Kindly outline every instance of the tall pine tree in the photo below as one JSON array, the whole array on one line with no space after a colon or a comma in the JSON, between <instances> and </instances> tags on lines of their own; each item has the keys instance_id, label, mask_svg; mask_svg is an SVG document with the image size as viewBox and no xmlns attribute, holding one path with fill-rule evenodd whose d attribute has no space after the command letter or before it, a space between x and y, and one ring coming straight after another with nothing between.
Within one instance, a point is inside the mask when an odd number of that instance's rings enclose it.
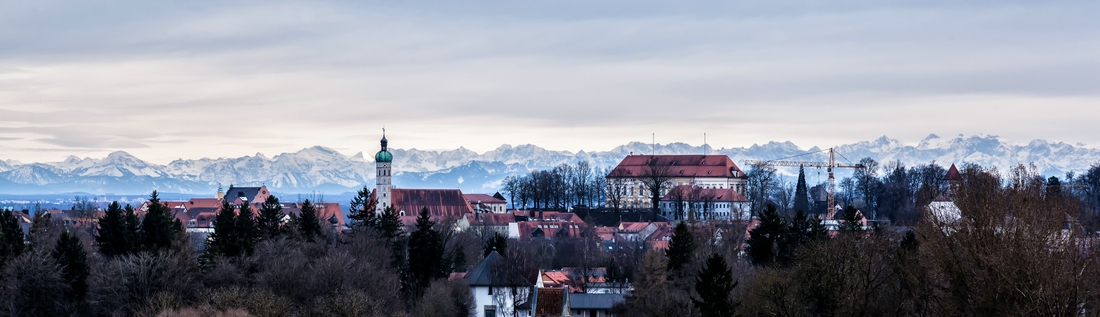
<instances>
[{"instance_id":1,"label":"tall pine tree","mask_svg":"<svg viewBox=\"0 0 1100 317\"><path fill-rule=\"evenodd\" d=\"M220 255L230 257L234 257L240 255L241 251L237 244L238 236L237 232L235 207L228 201L223 201L221 206L213 222L214 230L211 234L207 243L206 252L207 256Z\"/></svg>"},{"instance_id":2,"label":"tall pine tree","mask_svg":"<svg viewBox=\"0 0 1100 317\"><path fill-rule=\"evenodd\" d=\"M135 209L132 205L128 204L123 209L123 228L122 233L125 238L127 251L123 254L129 254L137 252L141 250L142 233L141 226L141 220L138 216Z\"/></svg>"},{"instance_id":3,"label":"tall pine tree","mask_svg":"<svg viewBox=\"0 0 1100 317\"><path fill-rule=\"evenodd\" d=\"M754 264L759 265L770 265L776 262L779 249L779 245L782 241L788 228L786 223L782 216L778 213L776 206L769 204L758 216L759 224L750 231L750 236L747 242L747 253Z\"/></svg>"},{"instance_id":4,"label":"tall pine tree","mask_svg":"<svg viewBox=\"0 0 1100 317\"><path fill-rule=\"evenodd\" d=\"M160 251L169 249L180 235L183 231L182 223L172 214L171 210L161 203L157 191L153 191L150 200L151 203L145 216L141 223L142 247L148 251Z\"/></svg>"},{"instance_id":5,"label":"tall pine tree","mask_svg":"<svg viewBox=\"0 0 1100 317\"><path fill-rule=\"evenodd\" d=\"M313 241L321 236L321 226L319 217L313 203L307 199L301 204L300 213L298 220L298 226L300 234L308 241Z\"/></svg>"},{"instance_id":6,"label":"tall pine tree","mask_svg":"<svg viewBox=\"0 0 1100 317\"><path fill-rule=\"evenodd\" d=\"M377 224L378 230L381 236L388 241L394 241L401 238L402 234L402 224L397 211L392 205L386 207Z\"/></svg>"},{"instance_id":7,"label":"tall pine tree","mask_svg":"<svg viewBox=\"0 0 1100 317\"><path fill-rule=\"evenodd\" d=\"M80 240L76 235L72 235L67 231L63 231L51 255L57 262L62 269L63 278L68 282L71 287L66 294L67 297L77 300L82 300L87 293L88 286L87 281L90 270L88 265L86 252Z\"/></svg>"},{"instance_id":8,"label":"tall pine tree","mask_svg":"<svg viewBox=\"0 0 1100 317\"><path fill-rule=\"evenodd\" d=\"M795 250L800 247L814 241L820 240L825 238L827 233L825 228L820 219L805 214L802 210L798 210L789 223L788 228L784 236L778 242L778 247L776 261L781 265L788 265L793 258Z\"/></svg>"},{"instance_id":9,"label":"tall pine tree","mask_svg":"<svg viewBox=\"0 0 1100 317\"><path fill-rule=\"evenodd\" d=\"M242 254L251 255L254 249L258 236L259 236L254 217L254 215L248 203L243 203L238 209L238 213L235 224L234 223L236 234L236 243Z\"/></svg>"},{"instance_id":10,"label":"tall pine tree","mask_svg":"<svg viewBox=\"0 0 1100 317\"><path fill-rule=\"evenodd\" d=\"M849 205L842 211L843 222L839 226L838 230L842 233L853 233L863 231L863 226L862 222L864 218L860 212L853 206Z\"/></svg>"},{"instance_id":11,"label":"tall pine tree","mask_svg":"<svg viewBox=\"0 0 1100 317\"><path fill-rule=\"evenodd\" d=\"M445 260L443 243L441 234L434 228L435 222L431 221L428 208L424 207L417 216L416 230L410 234L408 248L408 285L413 298L419 298L432 281L446 277L448 265Z\"/></svg>"},{"instance_id":12,"label":"tall pine tree","mask_svg":"<svg viewBox=\"0 0 1100 317\"><path fill-rule=\"evenodd\" d=\"M0 264L5 264L10 260L20 255L26 250L25 237L21 227L19 226L18 219L10 209L0 214L0 243Z\"/></svg>"},{"instance_id":13,"label":"tall pine tree","mask_svg":"<svg viewBox=\"0 0 1100 317\"><path fill-rule=\"evenodd\" d=\"M408 270L408 263L406 260L406 243L402 227L403 225L399 217L396 208L391 205L384 210L377 223L377 231L380 236L387 244L391 252L391 264L398 272L399 276L404 276ZM403 292L408 292L408 288L403 288Z\"/></svg>"},{"instance_id":14,"label":"tall pine tree","mask_svg":"<svg viewBox=\"0 0 1100 317\"><path fill-rule=\"evenodd\" d=\"M695 288L698 298L693 298L692 301L699 310L702 317L718 317L733 316L734 310L739 304L732 301L730 297L732 290L737 286L737 282L732 278L732 273L725 260L721 255L714 253L708 258L704 267L699 273L695 284Z\"/></svg>"},{"instance_id":15,"label":"tall pine tree","mask_svg":"<svg viewBox=\"0 0 1100 317\"><path fill-rule=\"evenodd\" d=\"M128 232L131 226L127 222L127 216L123 209L117 201L110 204L104 214L98 221L95 239L96 244L100 253L107 256L115 256L132 253L134 244L133 238L137 235L137 232Z\"/></svg>"},{"instance_id":16,"label":"tall pine tree","mask_svg":"<svg viewBox=\"0 0 1100 317\"><path fill-rule=\"evenodd\" d=\"M508 245L507 241L507 237L499 232L496 232L491 238L487 240L483 252L483 257L487 257L492 251L496 251L503 256L507 256L506 250Z\"/></svg>"},{"instance_id":17,"label":"tall pine tree","mask_svg":"<svg viewBox=\"0 0 1100 317\"><path fill-rule=\"evenodd\" d=\"M258 217L256 221L256 227L259 233L260 239L272 239L281 234L280 225L283 217L285 216L282 210L282 206L278 198L272 195L267 198L261 206Z\"/></svg>"},{"instance_id":18,"label":"tall pine tree","mask_svg":"<svg viewBox=\"0 0 1100 317\"><path fill-rule=\"evenodd\" d=\"M807 213L811 213L807 185L805 177L804 168L800 165L798 178L795 191L795 196L794 207L793 205L795 211L801 211Z\"/></svg>"},{"instance_id":19,"label":"tall pine tree","mask_svg":"<svg viewBox=\"0 0 1100 317\"><path fill-rule=\"evenodd\" d=\"M671 272L680 273L683 268L690 262L695 250L697 246L693 235L690 229L685 222L681 221L674 229L673 234L667 252L668 259L667 266L667 270Z\"/></svg>"},{"instance_id":20,"label":"tall pine tree","mask_svg":"<svg viewBox=\"0 0 1100 317\"><path fill-rule=\"evenodd\" d=\"M353 227L357 229L367 228L376 226L378 219L375 212L377 205L377 199L371 196L371 192L365 185L350 202L349 215L348 217L353 220Z\"/></svg>"}]
</instances>

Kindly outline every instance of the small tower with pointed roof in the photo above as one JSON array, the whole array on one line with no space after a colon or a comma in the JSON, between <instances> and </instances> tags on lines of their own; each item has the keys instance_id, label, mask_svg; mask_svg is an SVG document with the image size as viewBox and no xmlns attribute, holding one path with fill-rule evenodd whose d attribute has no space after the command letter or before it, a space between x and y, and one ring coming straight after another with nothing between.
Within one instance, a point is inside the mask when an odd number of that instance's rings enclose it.
<instances>
[{"instance_id":1,"label":"small tower with pointed roof","mask_svg":"<svg viewBox=\"0 0 1100 317\"><path fill-rule=\"evenodd\" d=\"M376 186L375 195L378 201L377 208L377 212L382 212L386 207L391 205L392 192L391 173L393 155L388 150L388 141L385 135L385 129L383 129L383 136L380 142L381 146L381 150L375 155L376 169Z\"/></svg>"}]
</instances>

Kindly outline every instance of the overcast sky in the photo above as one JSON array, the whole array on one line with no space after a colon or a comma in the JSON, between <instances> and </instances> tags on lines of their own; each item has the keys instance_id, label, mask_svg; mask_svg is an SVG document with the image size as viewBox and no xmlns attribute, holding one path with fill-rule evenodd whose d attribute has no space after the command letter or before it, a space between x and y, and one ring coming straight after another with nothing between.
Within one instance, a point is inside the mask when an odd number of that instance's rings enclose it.
<instances>
[{"instance_id":1,"label":"overcast sky","mask_svg":"<svg viewBox=\"0 0 1100 317\"><path fill-rule=\"evenodd\" d=\"M321 144L349 154L377 151L382 126L386 126L392 146L401 148L490 150L502 144L530 143L557 150L603 150L632 141L683 142L701 145L704 132L713 147L736 147L788 139L803 147L836 145L887 136L914 143L928 135L994 134L1022 144L1036 138L1100 146L1100 2L1013 1L806 1L798 2L760 1L580 1L465 1L299 2L151 1L0 1L0 159L55 162L69 155L99 157L121 149L153 162L164 163L176 158L233 157L261 152L272 155Z\"/></svg>"}]
</instances>

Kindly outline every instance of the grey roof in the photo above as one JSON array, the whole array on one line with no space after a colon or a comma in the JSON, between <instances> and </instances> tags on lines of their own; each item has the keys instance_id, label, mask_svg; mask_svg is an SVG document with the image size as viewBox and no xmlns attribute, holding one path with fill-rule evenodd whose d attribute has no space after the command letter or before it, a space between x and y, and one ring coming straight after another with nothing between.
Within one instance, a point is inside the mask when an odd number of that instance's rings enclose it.
<instances>
[{"instance_id":1,"label":"grey roof","mask_svg":"<svg viewBox=\"0 0 1100 317\"><path fill-rule=\"evenodd\" d=\"M465 278L470 286L501 286L502 283L493 280L500 279L493 277L492 271L497 268L504 259L498 252L494 250L483 260L474 267L466 274Z\"/></svg>"},{"instance_id":2,"label":"grey roof","mask_svg":"<svg viewBox=\"0 0 1100 317\"><path fill-rule=\"evenodd\" d=\"M570 294L570 309L587 310L609 310L616 304L624 301L624 294L603 294L581 293L577 293L573 294Z\"/></svg>"},{"instance_id":3,"label":"grey roof","mask_svg":"<svg viewBox=\"0 0 1100 317\"><path fill-rule=\"evenodd\" d=\"M225 199L231 201L236 199L239 197L244 197L250 202L256 197L261 189L261 187L237 187L232 186L225 192Z\"/></svg>"}]
</instances>

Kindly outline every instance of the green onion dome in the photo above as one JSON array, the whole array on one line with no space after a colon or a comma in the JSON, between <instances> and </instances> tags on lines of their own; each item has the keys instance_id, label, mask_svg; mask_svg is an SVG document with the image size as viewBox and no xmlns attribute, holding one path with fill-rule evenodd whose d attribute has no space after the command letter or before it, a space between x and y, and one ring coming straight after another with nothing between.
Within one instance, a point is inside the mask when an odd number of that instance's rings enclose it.
<instances>
[{"instance_id":1,"label":"green onion dome","mask_svg":"<svg viewBox=\"0 0 1100 317\"><path fill-rule=\"evenodd\" d=\"M383 150L378 152L375 156L375 161L378 162L385 162L387 163L392 162L392 154L385 150Z\"/></svg>"},{"instance_id":2,"label":"green onion dome","mask_svg":"<svg viewBox=\"0 0 1100 317\"><path fill-rule=\"evenodd\" d=\"M380 142L381 144L381 150L375 156L375 162L383 162L387 163L392 162L392 155L387 149L388 145L388 141L384 135Z\"/></svg>"}]
</instances>

